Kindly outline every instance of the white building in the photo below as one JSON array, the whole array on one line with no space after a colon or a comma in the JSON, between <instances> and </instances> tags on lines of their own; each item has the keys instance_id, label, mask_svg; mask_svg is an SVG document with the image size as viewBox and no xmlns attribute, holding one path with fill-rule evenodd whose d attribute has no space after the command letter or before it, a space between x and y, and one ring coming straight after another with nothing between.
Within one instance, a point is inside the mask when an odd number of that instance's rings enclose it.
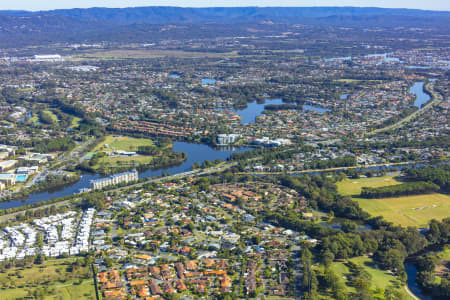
<instances>
[{"instance_id":1,"label":"white building","mask_svg":"<svg viewBox=\"0 0 450 300\"><path fill-rule=\"evenodd\" d=\"M226 145L235 143L241 136L242 135L234 134L219 134L217 137L217 143L220 145Z\"/></svg>"},{"instance_id":2,"label":"white building","mask_svg":"<svg viewBox=\"0 0 450 300\"><path fill-rule=\"evenodd\" d=\"M33 56L33 60L39 62L56 62L63 61L63 57L62 59L61 55L55 54L53 55L35 55Z\"/></svg>"},{"instance_id":3,"label":"white building","mask_svg":"<svg viewBox=\"0 0 450 300\"><path fill-rule=\"evenodd\" d=\"M138 180L138 172L135 170L132 171L123 173L116 174L112 176L109 177L96 180L92 180L90 183L92 189L101 189L108 186L115 185L121 183L126 183L136 181Z\"/></svg>"}]
</instances>

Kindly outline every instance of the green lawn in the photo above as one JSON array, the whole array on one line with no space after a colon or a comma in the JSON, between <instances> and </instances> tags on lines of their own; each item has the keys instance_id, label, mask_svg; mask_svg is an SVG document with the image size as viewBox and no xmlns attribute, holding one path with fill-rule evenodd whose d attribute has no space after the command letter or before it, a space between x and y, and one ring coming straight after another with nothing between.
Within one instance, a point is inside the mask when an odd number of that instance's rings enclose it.
<instances>
[{"instance_id":1,"label":"green lawn","mask_svg":"<svg viewBox=\"0 0 450 300\"><path fill-rule=\"evenodd\" d=\"M59 120L57 116L50 110L45 110L44 112L48 114L51 118L55 124L59 122Z\"/></svg>"},{"instance_id":2,"label":"green lawn","mask_svg":"<svg viewBox=\"0 0 450 300\"><path fill-rule=\"evenodd\" d=\"M374 291L378 289L384 289L389 286L392 285L398 281L397 277L390 273L376 268L374 264L372 259L363 256L361 257L355 257L348 260L363 267L371 276L371 289ZM352 284L345 279L350 275L349 269L344 262L334 262L331 266L332 269L336 274L345 283L348 292L355 292L355 289L350 285ZM406 295L406 293L402 288L402 292ZM408 299L412 299L412 298L408 296Z\"/></svg>"},{"instance_id":3,"label":"green lawn","mask_svg":"<svg viewBox=\"0 0 450 300\"><path fill-rule=\"evenodd\" d=\"M141 139L123 136L118 137L116 136L107 136L104 142L99 144L94 148L93 152L104 151L118 150L129 151L136 151L139 146L150 146L154 145L153 141L149 139ZM108 145L107 147L104 145Z\"/></svg>"},{"instance_id":4,"label":"green lawn","mask_svg":"<svg viewBox=\"0 0 450 300\"><path fill-rule=\"evenodd\" d=\"M73 273L69 272L67 263L75 262L75 258L70 258L66 259L48 260L42 265L35 265L31 268L17 268L9 269L4 273L0 273L0 300L20 299L32 295L38 290L42 291L46 290L44 299L74 299L95 299L95 290L91 272L89 267L82 267ZM80 285L78 281L78 278L83 278Z\"/></svg>"},{"instance_id":5,"label":"green lawn","mask_svg":"<svg viewBox=\"0 0 450 300\"><path fill-rule=\"evenodd\" d=\"M39 119L38 114L35 113L29 120L30 123L35 123L39 122Z\"/></svg>"},{"instance_id":6,"label":"green lawn","mask_svg":"<svg viewBox=\"0 0 450 300\"><path fill-rule=\"evenodd\" d=\"M149 156L139 155L140 156L124 157L105 157L101 158L98 164L98 167L104 166L107 167L112 167L116 166L117 167L129 165L134 165L136 166L149 163L153 160L153 156Z\"/></svg>"},{"instance_id":7,"label":"green lawn","mask_svg":"<svg viewBox=\"0 0 450 300\"><path fill-rule=\"evenodd\" d=\"M71 124L69 128L75 128L79 127L79 124L81 120L81 118L77 117L73 117Z\"/></svg>"},{"instance_id":8,"label":"green lawn","mask_svg":"<svg viewBox=\"0 0 450 300\"><path fill-rule=\"evenodd\" d=\"M102 152L103 151L107 153L110 152L119 150L126 151L137 151L139 146L153 146L154 144L152 140L148 139L127 137L125 136L106 136L105 141L99 144L94 148L92 153ZM107 169L125 167L123 166L137 167L140 165L149 164L153 160L153 156L147 155L139 155L130 157L122 156L107 156L100 158L99 162L93 167L96 169L103 168Z\"/></svg>"},{"instance_id":9,"label":"green lawn","mask_svg":"<svg viewBox=\"0 0 450 300\"><path fill-rule=\"evenodd\" d=\"M387 221L404 226L426 226L431 219L441 220L450 215L450 196L438 193L377 199L364 199L358 197L362 187L378 187L399 184L399 182L392 177L379 177L375 178L355 179L347 179L337 184L339 192L343 195L348 195L353 197L358 203L363 210L374 216L383 216Z\"/></svg>"},{"instance_id":10,"label":"green lawn","mask_svg":"<svg viewBox=\"0 0 450 300\"><path fill-rule=\"evenodd\" d=\"M397 181L394 177L390 176L386 176L384 177L365 178L355 179L346 179L342 181L337 184L339 193L343 195L351 195L351 196L360 194L362 187L379 187L392 185L401 184L401 182Z\"/></svg>"},{"instance_id":11,"label":"green lawn","mask_svg":"<svg viewBox=\"0 0 450 300\"><path fill-rule=\"evenodd\" d=\"M442 251L438 252L438 255L436 255L440 258L439 259L443 260L450 261L450 245L446 245Z\"/></svg>"}]
</instances>

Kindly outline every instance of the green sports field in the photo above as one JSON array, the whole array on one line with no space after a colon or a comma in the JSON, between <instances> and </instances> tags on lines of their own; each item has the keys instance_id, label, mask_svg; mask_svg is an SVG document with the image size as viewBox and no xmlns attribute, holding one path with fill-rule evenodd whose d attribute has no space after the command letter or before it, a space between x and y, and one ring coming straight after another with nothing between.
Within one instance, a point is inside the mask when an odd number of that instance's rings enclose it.
<instances>
[{"instance_id":1,"label":"green sports field","mask_svg":"<svg viewBox=\"0 0 450 300\"><path fill-rule=\"evenodd\" d=\"M152 146L154 145L153 141L149 139L135 138L123 136L110 136L105 137L105 141L99 144L94 148L93 152L102 151L116 150L131 151L136 151L139 146Z\"/></svg>"},{"instance_id":2,"label":"green sports field","mask_svg":"<svg viewBox=\"0 0 450 300\"><path fill-rule=\"evenodd\" d=\"M27 298L32 299L36 297L43 299L95 299L95 290L91 272L89 267L82 267L75 272L69 271L69 264L75 260L73 257L66 259L60 259L50 260L41 265L35 265L30 268L14 268L6 270L6 272L0 274L0 299L4 300L23 299Z\"/></svg>"},{"instance_id":3,"label":"green sports field","mask_svg":"<svg viewBox=\"0 0 450 300\"><path fill-rule=\"evenodd\" d=\"M383 216L386 220L402 226L414 226L421 227L426 226L429 221L433 218L439 220L450 216L450 196L438 193L410 196L375 199L364 199L358 197L362 187L377 187L400 184L394 177L377 177L375 178L351 179L347 179L338 183L338 191L343 195L348 195L353 197L359 204L362 209L374 216Z\"/></svg>"}]
</instances>

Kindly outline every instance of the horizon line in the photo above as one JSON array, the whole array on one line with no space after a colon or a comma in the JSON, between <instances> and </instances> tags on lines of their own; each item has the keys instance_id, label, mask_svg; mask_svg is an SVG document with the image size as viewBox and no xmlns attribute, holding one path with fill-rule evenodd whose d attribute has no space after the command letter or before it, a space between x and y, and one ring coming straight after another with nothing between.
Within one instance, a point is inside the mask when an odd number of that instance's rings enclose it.
<instances>
[{"instance_id":1,"label":"horizon line","mask_svg":"<svg viewBox=\"0 0 450 300\"><path fill-rule=\"evenodd\" d=\"M62 10L85 10L98 8L99 9L119 9L142 8L158 7L161 8L171 8L194 9L221 8L360 8L364 9L367 8L376 9L399 10L408 10L425 11L446 12L450 12L450 10L442 9L444 10L436 9L410 8L402 7L390 7L368 6L319 6L315 5L309 6L276 6L278 5L270 6L257 6L253 5L247 6L188 6L166 5L149 5L145 6L135 6L113 7L100 6L84 7L61 8L47 9L36 10L16 9L4 9L0 8L0 11L21 12L31 12L35 13L42 12L48 12Z\"/></svg>"}]
</instances>

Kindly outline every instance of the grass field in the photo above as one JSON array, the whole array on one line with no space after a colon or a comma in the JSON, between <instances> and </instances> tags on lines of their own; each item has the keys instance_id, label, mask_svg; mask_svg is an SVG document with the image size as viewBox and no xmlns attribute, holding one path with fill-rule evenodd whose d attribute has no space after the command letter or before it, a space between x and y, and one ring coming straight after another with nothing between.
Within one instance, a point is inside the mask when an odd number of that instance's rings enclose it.
<instances>
[{"instance_id":1,"label":"grass field","mask_svg":"<svg viewBox=\"0 0 450 300\"><path fill-rule=\"evenodd\" d=\"M31 118L29 120L30 123L35 123L39 122L39 119L38 114L34 113L36 114L33 114Z\"/></svg>"},{"instance_id":2,"label":"grass field","mask_svg":"<svg viewBox=\"0 0 450 300\"><path fill-rule=\"evenodd\" d=\"M443 250L439 252L437 256L438 256L439 259L443 260L450 261L450 245L446 245Z\"/></svg>"},{"instance_id":3,"label":"grass field","mask_svg":"<svg viewBox=\"0 0 450 300\"><path fill-rule=\"evenodd\" d=\"M53 121L53 123L57 124L59 121L58 117L52 112L52 111L48 110L43 111L48 114L51 118Z\"/></svg>"},{"instance_id":4,"label":"grass field","mask_svg":"<svg viewBox=\"0 0 450 300\"><path fill-rule=\"evenodd\" d=\"M71 128L75 128L79 127L79 124L81 120L81 118L77 117L73 117L70 127Z\"/></svg>"},{"instance_id":5,"label":"grass field","mask_svg":"<svg viewBox=\"0 0 450 300\"><path fill-rule=\"evenodd\" d=\"M47 261L42 265L36 265L31 268L16 268L10 269L5 273L0 273L0 299L4 300L21 299L34 294L35 291L46 291L43 299L95 299L95 290L93 281L89 267L83 267L72 274L68 269L68 264L76 260L73 257L68 259L62 259ZM78 282L78 278L83 278L88 277L90 279L82 279L81 283Z\"/></svg>"},{"instance_id":6,"label":"grass field","mask_svg":"<svg viewBox=\"0 0 450 300\"><path fill-rule=\"evenodd\" d=\"M388 272L376 268L371 258L361 256L349 259L349 260L363 267L371 276L371 289L375 291L375 290L380 289L384 289L398 281L397 277ZM346 284L347 292L355 292L354 286L353 288L350 282L347 282L346 278L350 273L349 269L344 262L334 262L331 266L332 269L336 274ZM402 293L408 298L406 299L412 299L411 297L407 296L406 292L401 288Z\"/></svg>"},{"instance_id":7,"label":"grass field","mask_svg":"<svg viewBox=\"0 0 450 300\"><path fill-rule=\"evenodd\" d=\"M106 168L113 167L128 166L126 165L133 166L137 166L150 163L153 159L153 157L152 156L148 156L140 155L141 156L125 157L104 157L100 159L97 167L104 167Z\"/></svg>"},{"instance_id":8,"label":"grass field","mask_svg":"<svg viewBox=\"0 0 450 300\"><path fill-rule=\"evenodd\" d=\"M353 196L354 195L359 195L361 191L362 187L379 187L392 185L401 184L401 182L397 181L394 177L390 176L383 177L368 178L354 179L347 179L342 181L338 183L338 190L340 194Z\"/></svg>"},{"instance_id":9,"label":"grass field","mask_svg":"<svg viewBox=\"0 0 450 300\"><path fill-rule=\"evenodd\" d=\"M115 150L132 151L136 151L139 146L150 146L154 145L153 141L149 139L141 139L123 136L117 137L119 136L107 136L104 142L97 145L92 152L105 151ZM105 147L106 144L109 147Z\"/></svg>"},{"instance_id":10,"label":"grass field","mask_svg":"<svg viewBox=\"0 0 450 300\"><path fill-rule=\"evenodd\" d=\"M148 139L142 139L123 136L106 136L105 141L99 144L93 149L93 153L104 151L109 152L117 150L130 151L137 151L139 146L153 146L154 144L152 140ZM107 156L100 158L98 162L94 167L94 169L104 168L107 169L122 167L137 167L140 165L148 164L152 161L154 157L149 155L139 155L137 156Z\"/></svg>"},{"instance_id":11,"label":"grass field","mask_svg":"<svg viewBox=\"0 0 450 300\"><path fill-rule=\"evenodd\" d=\"M450 196L438 193L400 197L396 197L379 199L366 199L358 198L362 187L378 187L399 184L399 182L392 177L379 177L375 178L353 179L347 179L338 183L338 191L343 195L348 195L353 197L359 204L362 209L374 216L383 216L387 221L404 226L426 226L431 219L435 219L440 220L446 217L450 216Z\"/></svg>"},{"instance_id":12,"label":"grass field","mask_svg":"<svg viewBox=\"0 0 450 300\"><path fill-rule=\"evenodd\" d=\"M192 58L213 57L224 57L235 56L238 54L235 52L222 53L198 52L190 52L178 50L156 50L134 49L118 49L120 50L100 51L85 53L78 56L81 58L89 58L112 59L141 58L156 58L169 56L170 57Z\"/></svg>"}]
</instances>

